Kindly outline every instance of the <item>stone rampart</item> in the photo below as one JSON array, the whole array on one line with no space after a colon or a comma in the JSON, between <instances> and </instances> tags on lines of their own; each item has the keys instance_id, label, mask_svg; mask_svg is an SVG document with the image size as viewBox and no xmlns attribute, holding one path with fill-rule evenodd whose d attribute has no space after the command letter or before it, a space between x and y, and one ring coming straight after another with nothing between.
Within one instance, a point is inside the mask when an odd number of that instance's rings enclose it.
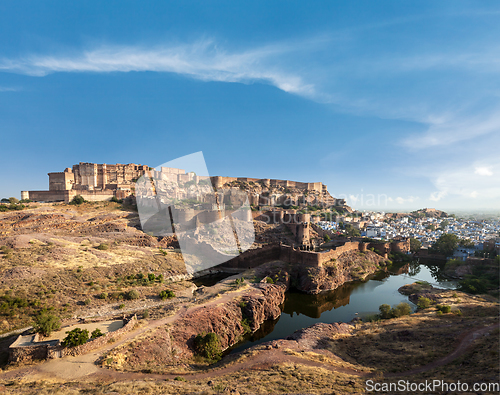
<instances>
[{"instance_id":1,"label":"stone rampart","mask_svg":"<svg viewBox=\"0 0 500 395\"><path fill-rule=\"evenodd\" d=\"M279 244L271 244L259 248L248 250L244 252L236 257L220 265L220 267L229 268L246 268L253 268L270 261L279 260L280 258L280 253L281 249Z\"/></svg>"},{"instance_id":2,"label":"stone rampart","mask_svg":"<svg viewBox=\"0 0 500 395\"><path fill-rule=\"evenodd\" d=\"M95 339L91 340L84 344L79 346L67 348L61 348L61 346L49 348L47 356L48 359L57 358L57 352L61 350L61 356L76 356L84 354L101 347L105 345L111 341L115 340L124 334L132 330L137 322L137 316L133 315L130 319L124 321L124 326L116 331L110 332L106 334Z\"/></svg>"}]
</instances>

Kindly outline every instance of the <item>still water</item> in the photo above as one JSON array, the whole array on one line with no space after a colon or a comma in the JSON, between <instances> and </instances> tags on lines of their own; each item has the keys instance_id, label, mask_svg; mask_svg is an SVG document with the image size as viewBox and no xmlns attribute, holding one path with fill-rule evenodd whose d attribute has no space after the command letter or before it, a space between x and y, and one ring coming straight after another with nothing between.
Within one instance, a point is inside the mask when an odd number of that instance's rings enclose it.
<instances>
[{"instance_id":1,"label":"still water","mask_svg":"<svg viewBox=\"0 0 500 395\"><path fill-rule=\"evenodd\" d=\"M287 292L281 315L277 320L264 322L258 331L248 336L241 342L232 347L229 352L234 353L264 342L287 337L297 330L319 323L348 322L355 318L376 314L380 305L385 303L393 306L403 302L409 303L415 311L416 306L409 301L407 297L399 293L398 289L402 286L419 280L426 281L439 288L456 288L456 282L446 280L442 277L438 266L426 265L415 262L396 268L391 268L391 273L383 272L372 275L367 281L347 283L336 289L319 295L311 295L295 292Z\"/></svg>"}]
</instances>

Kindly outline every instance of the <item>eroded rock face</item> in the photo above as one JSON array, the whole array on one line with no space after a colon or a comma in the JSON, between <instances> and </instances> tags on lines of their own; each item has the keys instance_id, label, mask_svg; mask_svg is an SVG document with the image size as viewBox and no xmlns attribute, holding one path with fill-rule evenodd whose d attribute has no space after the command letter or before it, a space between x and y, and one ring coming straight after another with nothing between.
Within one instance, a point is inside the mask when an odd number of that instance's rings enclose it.
<instances>
[{"instance_id":1,"label":"eroded rock face","mask_svg":"<svg viewBox=\"0 0 500 395\"><path fill-rule=\"evenodd\" d=\"M214 332L218 335L222 350L238 342L245 331L242 321L245 317L249 320L252 331L256 331L265 320L277 318L281 313L280 305L284 302L285 287L280 285L260 284L253 294L243 298L243 303L232 300L228 302L206 307L202 307L194 309L181 318L175 321L172 327L167 331L163 328L157 330L146 338L135 343L133 348L128 352L127 359L133 369L141 369L146 365L145 360L150 360L152 355L163 365L172 365L191 358L194 354L194 338L199 334ZM156 347L162 352L153 351Z\"/></svg>"},{"instance_id":2,"label":"eroded rock face","mask_svg":"<svg viewBox=\"0 0 500 395\"><path fill-rule=\"evenodd\" d=\"M348 251L341 255L338 259L328 262L321 267L311 267L303 266L299 264L289 265L284 264L280 265L268 266L262 269L259 273L262 277L268 276L277 283L282 284L288 288L292 288L304 293L315 294L336 289L346 282L363 279L375 272L386 267L385 259L381 256L371 251L367 251L363 253L356 251Z\"/></svg>"},{"instance_id":3,"label":"eroded rock face","mask_svg":"<svg viewBox=\"0 0 500 395\"><path fill-rule=\"evenodd\" d=\"M281 310L280 306L284 301L285 297L284 292L286 287L277 285L261 285L262 295L261 297L243 297L242 303L240 307L243 315L245 317L249 320L252 331L256 331L265 320L273 320L277 318L281 315Z\"/></svg>"}]
</instances>

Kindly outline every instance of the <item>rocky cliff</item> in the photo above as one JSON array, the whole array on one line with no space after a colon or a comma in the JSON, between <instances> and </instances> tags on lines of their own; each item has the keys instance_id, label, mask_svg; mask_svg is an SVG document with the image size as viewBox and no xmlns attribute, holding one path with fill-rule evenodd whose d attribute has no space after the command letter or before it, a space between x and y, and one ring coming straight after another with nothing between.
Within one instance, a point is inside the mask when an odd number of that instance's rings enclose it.
<instances>
[{"instance_id":1,"label":"rocky cliff","mask_svg":"<svg viewBox=\"0 0 500 395\"><path fill-rule=\"evenodd\" d=\"M183 362L194 356L194 338L199 334L214 332L218 335L222 351L223 350L238 342L246 331L249 325L252 331L256 331L265 320L278 318L281 313L280 305L284 302L285 287L281 285L275 285L263 283L256 286L250 293L240 299L205 307L194 308L173 324L170 328L164 327L156 330L134 344L125 355L125 362L121 367L127 370L150 370L154 371Z\"/></svg>"},{"instance_id":2,"label":"rocky cliff","mask_svg":"<svg viewBox=\"0 0 500 395\"><path fill-rule=\"evenodd\" d=\"M387 263L383 257L371 251L359 252L361 251L347 251L338 258L325 263L320 267L309 267L298 264L290 264L275 262L260 267L256 270L260 277L269 277L276 283L285 285L287 289L291 288L309 294L318 294L322 292L333 290L347 282L357 280L363 280L369 275L379 270L384 269Z\"/></svg>"}]
</instances>

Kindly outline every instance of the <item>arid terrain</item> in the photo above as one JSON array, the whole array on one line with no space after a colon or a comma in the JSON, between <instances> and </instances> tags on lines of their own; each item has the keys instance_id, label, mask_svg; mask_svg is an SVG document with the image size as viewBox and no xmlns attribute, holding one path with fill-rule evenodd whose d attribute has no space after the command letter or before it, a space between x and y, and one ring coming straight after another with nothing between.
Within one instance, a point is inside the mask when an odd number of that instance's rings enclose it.
<instances>
[{"instance_id":1,"label":"arid terrain","mask_svg":"<svg viewBox=\"0 0 500 395\"><path fill-rule=\"evenodd\" d=\"M365 382L368 378L379 382L403 379L415 382L437 379L448 381L499 382L499 303L493 297L432 288L425 284L408 285L399 290L417 305L422 297L430 301L415 313L394 318L346 323L321 323L301 330L286 338L252 347L242 352L212 359L200 355L194 342L197 334L216 333L222 350L233 344L247 333L257 330L263 322L280 316L285 292L291 288L313 293L336 288L346 282L363 279L377 270L385 270L388 261L373 251L359 252L348 251L322 268L308 268L275 260L256 268L235 274L213 286L197 287L187 274L175 238L156 238L141 232L136 212L116 202L73 204L32 204L30 209L0 214L0 244L2 251L0 262L0 331L4 336L0 344L3 370L0 374L0 392L8 394L219 394L313 393L324 394L366 393ZM117 319L124 315L137 314L138 321L130 331L90 352L56 359L7 363L8 348L21 332L28 333L35 317L44 310L61 318L64 326ZM278 226L256 222L257 240L286 240L287 234ZM168 288L176 297L161 299L158 293ZM450 306L443 313L442 306Z\"/></svg>"}]
</instances>

